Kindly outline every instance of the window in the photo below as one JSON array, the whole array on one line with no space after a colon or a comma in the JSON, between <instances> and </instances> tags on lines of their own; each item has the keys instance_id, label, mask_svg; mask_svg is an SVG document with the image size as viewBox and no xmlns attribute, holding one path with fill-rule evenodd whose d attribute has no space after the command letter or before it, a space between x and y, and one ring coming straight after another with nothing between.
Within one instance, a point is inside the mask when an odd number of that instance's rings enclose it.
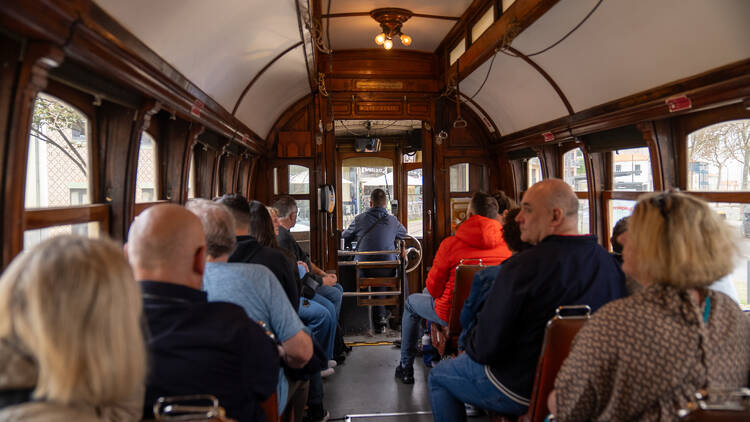
<instances>
[{"instance_id":1,"label":"window","mask_svg":"<svg viewBox=\"0 0 750 422\"><path fill-rule=\"evenodd\" d=\"M296 165L289 165L288 171L289 179L289 195L302 194L309 194L310 190L309 171L307 167Z\"/></svg>"},{"instance_id":2,"label":"window","mask_svg":"<svg viewBox=\"0 0 750 422\"><path fill-rule=\"evenodd\" d=\"M527 182L527 188L538 182L542 180L541 164L538 157L534 157L527 161L527 173L528 177Z\"/></svg>"},{"instance_id":3,"label":"window","mask_svg":"<svg viewBox=\"0 0 750 422\"><path fill-rule=\"evenodd\" d=\"M408 233L412 236L421 238L423 235L423 196L422 189L423 185L422 168L407 171L407 221L406 228Z\"/></svg>"},{"instance_id":4,"label":"window","mask_svg":"<svg viewBox=\"0 0 750 422\"><path fill-rule=\"evenodd\" d=\"M469 175L470 167L469 163L458 163L460 164L451 165L449 169L449 180L450 192L469 192L470 190Z\"/></svg>"},{"instance_id":5,"label":"window","mask_svg":"<svg viewBox=\"0 0 750 422\"><path fill-rule=\"evenodd\" d=\"M575 192L579 199L578 222L579 233L584 234L589 232L589 221L590 217L588 195L587 179L584 155L580 148L575 148L563 155L563 179Z\"/></svg>"},{"instance_id":6,"label":"window","mask_svg":"<svg viewBox=\"0 0 750 422\"><path fill-rule=\"evenodd\" d=\"M38 229L25 230L23 237L23 245L24 249L29 248L51 237L58 235L71 234L93 238L98 238L100 230L100 222L90 222L86 223L62 225Z\"/></svg>"},{"instance_id":7,"label":"window","mask_svg":"<svg viewBox=\"0 0 750 422\"><path fill-rule=\"evenodd\" d=\"M457 61L461 57L465 51L466 45L466 41L462 38L456 46L450 51L449 56L449 64L451 65Z\"/></svg>"},{"instance_id":8,"label":"window","mask_svg":"<svg viewBox=\"0 0 750 422\"><path fill-rule=\"evenodd\" d=\"M471 31L471 35L472 43L476 41L494 22L494 6L490 6L490 7L473 26Z\"/></svg>"},{"instance_id":9,"label":"window","mask_svg":"<svg viewBox=\"0 0 750 422\"><path fill-rule=\"evenodd\" d=\"M155 187L157 179L157 168L156 145L154 138L149 133L143 132L141 137L137 165L135 203L153 202L155 199Z\"/></svg>"},{"instance_id":10,"label":"window","mask_svg":"<svg viewBox=\"0 0 750 422\"><path fill-rule=\"evenodd\" d=\"M25 208L64 207L89 203L89 148L88 144L89 122L85 115L70 105L55 97L42 93L36 99L30 131L25 198Z\"/></svg>"},{"instance_id":11,"label":"window","mask_svg":"<svg viewBox=\"0 0 750 422\"><path fill-rule=\"evenodd\" d=\"M403 154L403 163L422 163L422 151L415 151L415 152L407 154Z\"/></svg>"},{"instance_id":12,"label":"window","mask_svg":"<svg viewBox=\"0 0 750 422\"><path fill-rule=\"evenodd\" d=\"M649 151L647 147L642 147L613 151L613 191L653 191L653 183Z\"/></svg>"},{"instance_id":13,"label":"window","mask_svg":"<svg viewBox=\"0 0 750 422\"><path fill-rule=\"evenodd\" d=\"M750 118L719 123L698 130L688 135L687 140L688 170L688 190L703 191L749 191L750 157Z\"/></svg>"},{"instance_id":14,"label":"window","mask_svg":"<svg viewBox=\"0 0 750 422\"><path fill-rule=\"evenodd\" d=\"M192 153L190 159L189 163L188 186L187 185L188 191L187 196L189 200L190 199L195 198L195 174L196 170L195 157L195 153Z\"/></svg>"},{"instance_id":15,"label":"window","mask_svg":"<svg viewBox=\"0 0 750 422\"><path fill-rule=\"evenodd\" d=\"M750 204L736 203L725 203L711 202L709 204L729 225L735 231L741 240L737 244L740 255L733 272L727 276L738 293L738 297L744 309L750 309L750 272L748 267L750 267Z\"/></svg>"},{"instance_id":16,"label":"window","mask_svg":"<svg viewBox=\"0 0 750 422\"><path fill-rule=\"evenodd\" d=\"M365 211L370 207L370 195L374 189L381 188L387 193L388 202L385 209L391 210L390 200L394 198L393 173L393 161L387 158L375 157L364 157L362 158L350 158L342 160L341 182L342 225L345 230L354 219L356 215Z\"/></svg>"}]
</instances>

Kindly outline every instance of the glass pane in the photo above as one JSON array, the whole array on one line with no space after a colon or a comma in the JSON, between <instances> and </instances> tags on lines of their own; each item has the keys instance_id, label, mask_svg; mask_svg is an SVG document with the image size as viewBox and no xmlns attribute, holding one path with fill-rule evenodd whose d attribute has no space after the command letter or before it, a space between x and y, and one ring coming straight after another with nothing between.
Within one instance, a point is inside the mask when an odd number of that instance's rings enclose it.
<instances>
[{"instance_id":1,"label":"glass pane","mask_svg":"<svg viewBox=\"0 0 750 422\"><path fill-rule=\"evenodd\" d=\"M461 39L455 47L450 51L449 55L450 65L451 65L457 61L465 51L466 42L465 39Z\"/></svg>"},{"instance_id":2,"label":"glass pane","mask_svg":"<svg viewBox=\"0 0 750 422\"><path fill-rule=\"evenodd\" d=\"M289 231L296 232L310 232L310 200L303 200L295 199L298 209L297 220L295 226Z\"/></svg>"},{"instance_id":3,"label":"glass pane","mask_svg":"<svg viewBox=\"0 0 750 422\"><path fill-rule=\"evenodd\" d=\"M450 231L452 235L456 230L459 224L463 222L467 217L467 212L471 197L464 197L462 198L450 198L450 207L451 227Z\"/></svg>"},{"instance_id":4,"label":"glass pane","mask_svg":"<svg viewBox=\"0 0 750 422\"><path fill-rule=\"evenodd\" d=\"M40 92L36 100L30 130L25 200L26 208L60 207L90 203L88 174L89 152L89 123L85 115L61 100Z\"/></svg>"},{"instance_id":5,"label":"glass pane","mask_svg":"<svg viewBox=\"0 0 750 422\"><path fill-rule=\"evenodd\" d=\"M740 254L733 272L728 275L736 292L743 309L750 309L750 277L750 267L750 204L728 203L708 203L733 229L737 231L740 241L738 245Z\"/></svg>"},{"instance_id":6,"label":"glass pane","mask_svg":"<svg viewBox=\"0 0 750 422\"><path fill-rule=\"evenodd\" d=\"M578 230L579 234L590 234L589 221L589 203L588 199L579 199L578 220Z\"/></svg>"},{"instance_id":7,"label":"glass pane","mask_svg":"<svg viewBox=\"0 0 750 422\"><path fill-rule=\"evenodd\" d=\"M379 188L384 190L388 197L388 203L386 209L391 210L390 200L394 199L393 174L393 165L390 159L375 157L355 158L343 160L342 165L341 195L343 228L346 229L354 219L356 215L367 210L370 205L370 196L373 190Z\"/></svg>"},{"instance_id":8,"label":"glass pane","mask_svg":"<svg viewBox=\"0 0 750 422\"><path fill-rule=\"evenodd\" d=\"M194 182L195 184L195 176L196 168L195 170L194 152L191 156L189 166L188 189L188 198L195 198Z\"/></svg>"},{"instance_id":9,"label":"glass pane","mask_svg":"<svg viewBox=\"0 0 750 422\"><path fill-rule=\"evenodd\" d=\"M638 201L626 200L609 200L609 234L611 235L614 226L619 220L623 218L631 215L637 202Z\"/></svg>"},{"instance_id":10,"label":"glass pane","mask_svg":"<svg viewBox=\"0 0 750 422\"><path fill-rule=\"evenodd\" d=\"M416 151L410 154L403 154L403 162L406 163L421 163L422 161L422 151Z\"/></svg>"},{"instance_id":11,"label":"glass pane","mask_svg":"<svg viewBox=\"0 0 750 422\"><path fill-rule=\"evenodd\" d=\"M139 151L137 167L135 203L152 202L157 199L155 193L155 188L157 176L156 155L156 144L152 136L144 131L141 137Z\"/></svg>"},{"instance_id":12,"label":"glass pane","mask_svg":"<svg viewBox=\"0 0 750 422\"><path fill-rule=\"evenodd\" d=\"M449 176L449 180L450 192L470 192L469 177L470 165L467 163L461 163L450 166Z\"/></svg>"},{"instance_id":13,"label":"glass pane","mask_svg":"<svg viewBox=\"0 0 750 422\"><path fill-rule=\"evenodd\" d=\"M494 22L494 6L490 6L490 7L475 24L472 28L471 33L472 43L476 41Z\"/></svg>"},{"instance_id":14,"label":"glass pane","mask_svg":"<svg viewBox=\"0 0 750 422\"><path fill-rule=\"evenodd\" d=\"M309 170L307 167L296 165L289 165L288 169L289 179L289 194L309 194L310 189L309 188L310 183L309 180Z\"/></svg>"},{"instance_id":15,"label":"glass pane","mask_svg":"<svg viewBox=\"0 0 750 422\"><path fill-rule=\"evenodd\" d=\"M653 183L651 171L650 156L649 151L647 147L641 147L615 151L613 153L613 187L615 191L653 191Z\"/></svg>"},{"instance_id":16,"label":"glass pane","mask_svg":"<svg viewBox=\"0 0 750 422\"><path fill-rule=\"evenodd\" d=\"M739 120L724 122L706 127L692 133L688 137L688 189L700 191L750 191L749 183L750 163L750 119Z\"/></svg>"},{"instance_id":17,"label":"glass pane","mask_svg":"<svg viewBox=\"0 0 750 422\"><path fill-rule=\"evenodd\" d=\"M71 234L89 237L90 238L99 238L99 222L90 222L71 225L64 225L31 230L26 230L24 233L23 248L28 248L33 246L48 238L58 235L67 234Z\"/></svg>"},{"instance_id":18,"label":"glass pane","mask_svg":"<svg viewBox=\"0 0 750 422\"><path fill-rule=\"evenodd\" d=\"M422 186L423 184L422 169L415 169L408 172L407 177L407 226L407 232L412 236L421 238L423 234L423 207Z\"/></svg>"},{"instance_id":19,"label":"glass pane","mask_svg":"<svg viewBox=\"0 0 750 422\"><path fill-rule=\"evenodd\" d=\"M564 181L571 186L574 191L581 192L587 192L587 184L585 162L583 154L580 148L576 148L563 155L563 167Z\"/></svg>"},{"instance_id":20,"label":"glass pane","mask_svg":"<svg viewBox=\"0 0 750 422\"><path fill-rule=\"evenodd\" d=\"M541 167L540 161L538 157L535 157L528 160L527 165L527 175L528 173L527 188L538 182L542 180L542 176Z\"/></svg>"}]
</instances>

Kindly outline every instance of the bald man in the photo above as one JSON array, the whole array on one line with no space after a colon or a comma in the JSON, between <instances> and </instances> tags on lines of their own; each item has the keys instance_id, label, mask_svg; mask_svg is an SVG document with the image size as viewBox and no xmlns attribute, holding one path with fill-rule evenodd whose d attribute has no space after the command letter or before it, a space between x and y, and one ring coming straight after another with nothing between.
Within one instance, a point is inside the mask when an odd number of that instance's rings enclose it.
<instances>
[{"instance_id":1,"label":"bald man","mask_svg":"<svg viewBox=\"0 0 750 422\"><path fill-rule=\"evenodd\" d=\"M436 422L465 420L464 402L504 414L521 415L528 410L535 371L540 353L547 321L552 318L558 306L586 304L594 311L606 303L624 295L624 276L613 257L598 244L595 236L577 234L578 199L570 187L560 179L549 179L533 185L525 194L516 220L519 224L522 240L535 246L508 259L501 265L495 282L478 317L477 325L466 336L466 352L455 359L442 362L432 369L429 378L430 398Z\"/></svg>"},{"instance_id":2,"label":"bald man","mask_svg":"<svg viewBox=\"0 0 750 422\"><path fill-rule=\"evenodd\" d=\"M259 325L249 319L240 306L224 302L208 302L206 293L201 291L206 255L206 244L201 222L196 215L177 205L165 204L151 207L139 215L131 226L125 252L141 285L150 336L148 343L150 362L143 418L153 418L153 404L159 397L198 394L211 394L217 397L230 418L240 421L266 421L260 403L276 391L280 361L276 345Z\"/></svg>"}]
</instances>

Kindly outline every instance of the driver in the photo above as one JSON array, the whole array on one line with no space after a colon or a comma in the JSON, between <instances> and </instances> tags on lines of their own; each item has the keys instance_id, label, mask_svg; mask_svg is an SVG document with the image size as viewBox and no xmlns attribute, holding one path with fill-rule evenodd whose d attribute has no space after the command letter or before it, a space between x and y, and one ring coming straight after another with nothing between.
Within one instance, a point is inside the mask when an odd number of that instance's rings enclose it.
<instances>
[{"instance_id":1,"label":"driver","mask_svg":"<svg viewBox=\"0 0 750 422\"><path fill-rule=\"evenodd\" d=\"M395 216L389 214L386 208L387 200L385 191L378 188L371 193L370 200L370 209L356 216L354 220L346 230L342 233L342 237L348 242L357 241L356 251L394 250L395 239L403 239L407 233L404 227ZM388 315L384 306L372 306L372 316L376 332L384 332L388 322ZM392 268L379 268L377 269L362 269L359 277L396 277L396 270ZM369 255L360 259L370 261L376 261L397 260L396 255L390 254L382 255ZM387 289L383 287L373 287L373 291L382 291Z\"/></svg>"}]
</instances>

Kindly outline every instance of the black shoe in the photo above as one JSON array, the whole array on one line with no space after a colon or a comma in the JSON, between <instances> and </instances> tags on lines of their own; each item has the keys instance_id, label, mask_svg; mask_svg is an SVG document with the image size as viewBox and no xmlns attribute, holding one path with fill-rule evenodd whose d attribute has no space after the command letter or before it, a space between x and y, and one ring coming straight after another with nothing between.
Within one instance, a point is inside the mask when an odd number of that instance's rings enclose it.
<instances>
[{"instance_id":1,"label":"black shoe","mask_svg":"<svg viewBox=\"0 0 750 422\"><path fill-rule=\"evenodd\" d=\"M401 339L397 339L393 341L394 348L395 347L400 349L402 344Z\"/></svg>"},{"instance_id":2,"label":"black shoe","mask_svg":"<svg viewBox=\"0 0 750 422\"><path fill-rule=\"evenodd\" d=\"M395 373L395 377L399 379L403 384L414 384L415 380L414 379L414 374L413 365L405 368L400 365L396 369Z\"/></svg>"},{"instance_id":3,"label":"black shoe","mask_svg":"<svg viewBox=\"0 0 750 422\"><path fill-rule=\"evenodd\" d=\"M340 355L334 357L334 359L337 363L339 365L343 364L346 359L346 354L342 352Z\"/></svg>"},{"instance_id":4,"label":"black shoe","mask_svg":"<svg viewBox=\"0 0 750 422\"><path fill-rule=\"evenodd\" d=\"M328 421L330 417L330 413L324 409L322 405L310 405L307 410L304 419L303 417L303 422L324 422Z\"/></svg>"}]
</instances>

